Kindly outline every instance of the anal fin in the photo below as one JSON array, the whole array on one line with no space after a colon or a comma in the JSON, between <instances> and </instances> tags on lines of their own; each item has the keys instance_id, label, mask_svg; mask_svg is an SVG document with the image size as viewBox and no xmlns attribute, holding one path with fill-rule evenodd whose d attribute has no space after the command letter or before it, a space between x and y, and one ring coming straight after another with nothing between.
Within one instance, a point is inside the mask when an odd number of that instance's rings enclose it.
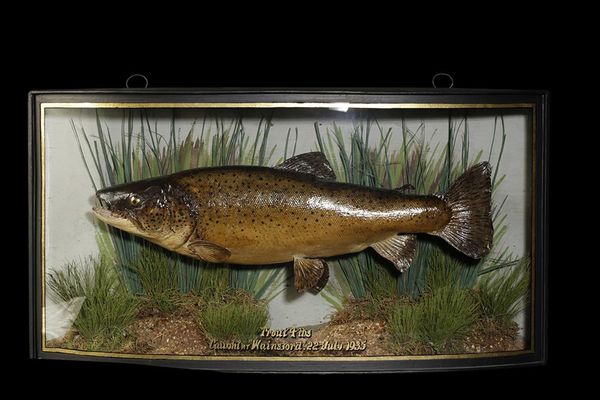
<instances>
[{"instance_id":1,"label":"anal fin","mask_svg":"<svg viewBox=\"0 0 600 400\"><path fill-rule=\"evenodd\" d=\"M188 243L187 246L190 251L199 258L206 261L216 263L223 263L231 256L231 252L227 249L217 244L208 241L200 240L196 240Z\"/></svg>"},{"instance_id":2,"label":"anal fin","mask_svg":"<svg viewBox=\"0 0 600 400\"><path fill-rule=\"evenodd\" d=\"M329 270L325 261L321 259L311 259L299 257L294 257L294 284L299 293L311 289L315 289L318 293L326 284L329 277Z\"/></svg>"},{"instance_id":3,"label":"anal fin","mask_svg":"<svg viewBox=\"0 0 600 400\"><path fill-rule=\"evenodd\" d=\"M409 267L413 259L416 248L416 235L410 234L404 235L397 235L383 241L372 244L371 246L378 254L392 262L397 269L401 272L405 272Z\"/></svg>"}]
</instances>

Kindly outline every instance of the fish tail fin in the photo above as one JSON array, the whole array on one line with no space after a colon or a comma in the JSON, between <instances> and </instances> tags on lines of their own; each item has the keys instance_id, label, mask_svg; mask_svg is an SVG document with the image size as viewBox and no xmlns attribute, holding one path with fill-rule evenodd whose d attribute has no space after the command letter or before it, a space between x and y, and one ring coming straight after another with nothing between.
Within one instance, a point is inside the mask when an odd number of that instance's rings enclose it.
<instances>
[{"instance_id":1,"label":"fish tail fin","mask_svg":"<svg viewBox=\"0 0 600 400\"><path fill-rule=\"evenodd\" d=\"M481 258L488 254L492 246L493 234L493 227L491 217L491 168L489 162L482 162L472 167L456 180L447 193L441 196L445 200L451 211L451 218L447 225L441 230L432 234L442 238L467 256L477 259Z\"/></svg>"}]
</instances>

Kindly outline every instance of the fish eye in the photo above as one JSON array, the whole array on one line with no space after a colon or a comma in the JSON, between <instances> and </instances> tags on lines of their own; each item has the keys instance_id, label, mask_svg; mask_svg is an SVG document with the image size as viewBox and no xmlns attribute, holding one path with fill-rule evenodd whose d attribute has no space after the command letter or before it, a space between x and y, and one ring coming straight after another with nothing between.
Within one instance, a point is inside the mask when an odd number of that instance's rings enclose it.
<instances>
[{"instance_id":1,"label":"fish eye","mask_svg":"<svg viewBox=\"0 0 600 400\"><path fill-rule=\"evenodd\" d=\"M141 199L139 197L135 196L130 196L129 201L132 206L137 206L141 203Z\"/></svg>"}]
</instances>

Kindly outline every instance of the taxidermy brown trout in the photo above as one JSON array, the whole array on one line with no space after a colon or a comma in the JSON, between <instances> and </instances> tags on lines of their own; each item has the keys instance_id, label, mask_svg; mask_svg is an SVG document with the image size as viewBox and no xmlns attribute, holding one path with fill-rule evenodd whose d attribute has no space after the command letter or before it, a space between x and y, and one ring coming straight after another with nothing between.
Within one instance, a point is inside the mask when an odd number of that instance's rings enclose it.
<instances>
[{"instance_id":1,"label":"taxidermy brown trout","mask_svg":"<svg viewBox=\"0 0 600 400\"><path fill-rule=\"evenodd\" d=\"M295 287L300 291L324 286L330 274L323 258L362 251L369 246L403 272L408 268L414 256L417 232L438 236L471 258L480 258L489 253L492 241L490 165L486 162L475 165L457 179L446 194L424 196L408 194L401 190L388 190L335 182L335 175L324 154L316 152L298 155L273 168L250 166L233 166L193 169L166 176L111 187L96 192L102 206L93 210L96 217L108 224L141 237L177 253L211 262L253 265L294 262Z\"/></svg>"}]
</instances>

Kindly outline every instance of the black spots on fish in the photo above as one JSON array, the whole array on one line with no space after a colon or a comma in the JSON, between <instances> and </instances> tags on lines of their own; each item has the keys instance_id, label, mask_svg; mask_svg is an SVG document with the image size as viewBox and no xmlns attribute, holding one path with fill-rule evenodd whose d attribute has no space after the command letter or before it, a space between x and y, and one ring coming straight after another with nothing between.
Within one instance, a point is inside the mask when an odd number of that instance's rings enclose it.
<instances>
[{"instance_id":1,"label":"black spots on fish","mask_svg":"<svg viewBox=\"0 0 600 400\"><path fill-rule=\"evenodd\" d=\"M265 179L261 176L260 175L259 180L263 181L261 180L263 180Z\"/></svg>"},{"instance_id":2,"label":"black spots on fish","mask_svg":"<svg viewBox=\"0 0 600 400\"><path fill-rule=\"evenodd\" d=\"M328 223L328 226L332 226L332 223Z\"/></svg>"},{"instance_id":3,"label":"black spots on fish","mask_svg":"<svg viewBox=\"0 0 600 400\"><path fill-rule=\"evenodd\" d=\"M252 219L251 222L254 223L255 221L255 219Z\"/></svg>"}]
</instances>

